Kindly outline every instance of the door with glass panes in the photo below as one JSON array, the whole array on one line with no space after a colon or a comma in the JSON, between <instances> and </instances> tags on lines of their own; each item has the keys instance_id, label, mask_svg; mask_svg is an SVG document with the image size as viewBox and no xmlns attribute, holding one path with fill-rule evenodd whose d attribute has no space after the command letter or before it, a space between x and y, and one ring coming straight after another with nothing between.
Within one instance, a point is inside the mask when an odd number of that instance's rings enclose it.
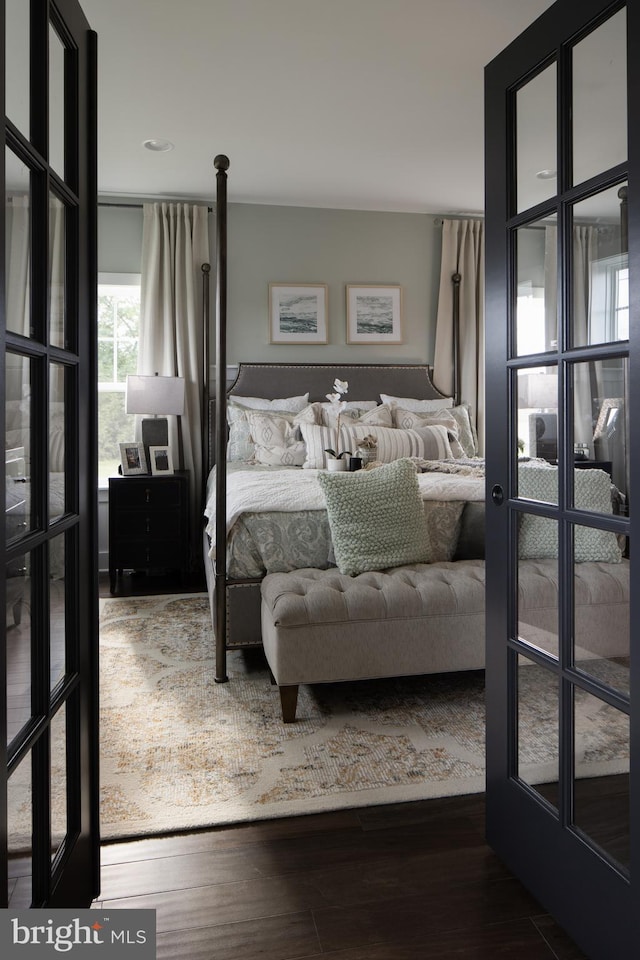
<instances>
[{"instance_id":1,"label":"door with glass panes","mask_svg":"<svg viewBox=\"0 0 640 960\"><path fill-rule=\"evenodd\" d=\"M640 948L637 869L639 805L631 802L639 730L631 705L637 686L636 598L640 587L630 542L633 495L638 372L635 351L639 297L637 177L640 43L640 3L559 0L486 68L487 581L487 833L490 844L592 959L634 957Z\"/></svg>"},{"instance_id":2,"label":"door with glass panes","mask_svg":"<svg viewBox=\"0 0 640 960\"><path fill-rule=\"evenodd\" d=\"M2 0L5 124L2 174L4 178L1 336L5 469L2 475L5 503L0 590L5 628L2 634L3 707L0 718L3 758L0 777L0 906L88 906L99 885L97 722L96 408L95 396L96 262L96 41L76 0Z\"/></svg>"}]
</instances>

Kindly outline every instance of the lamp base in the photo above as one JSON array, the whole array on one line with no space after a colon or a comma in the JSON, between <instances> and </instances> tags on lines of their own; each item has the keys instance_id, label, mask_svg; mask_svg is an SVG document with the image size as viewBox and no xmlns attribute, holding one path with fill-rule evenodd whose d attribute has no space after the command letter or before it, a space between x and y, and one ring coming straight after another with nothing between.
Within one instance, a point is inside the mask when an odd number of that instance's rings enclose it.
<instances>
[{"instance_id":1,"label":"lamp base","mask_svg":"<svg viewBox=\"0 0 640 960\"><path fill-rule=\"evenodd\" d=\"M168 446L168 421L166 417L155 417L151 418L146 418L141 421L141 429L142 441L144 446L148 472L151 472L151 464L149 450L149 446Z\"/></svg>"}]
</instances>

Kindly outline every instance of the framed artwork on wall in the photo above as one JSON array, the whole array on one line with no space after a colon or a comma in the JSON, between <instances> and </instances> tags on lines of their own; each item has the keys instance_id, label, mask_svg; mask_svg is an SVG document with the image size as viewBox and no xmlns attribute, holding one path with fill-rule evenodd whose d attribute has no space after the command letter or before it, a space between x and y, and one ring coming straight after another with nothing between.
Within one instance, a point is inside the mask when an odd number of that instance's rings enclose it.
<instances>
[{"instance_id":1,"label":"framed artwork on wall","mask_svg":"<svg viewBox=\"0 0 640 960\"><path fill-rule=\"evenodd\" d=\"M327 312L328 288L326 284L316 283L301 283L297 284L269 283L269 342L273 344L327 344Z\"/></svg>"},{"instance_id":2,"label":"framed artwork on wall","mask_svg":"<svg viewBox=\"0 0 640 960\"><path fill-rule=\"evenodd\" d=\"M398 285L366 285L347 285L346 292L347 326L347 344L367 344L402 343L402 288Z\"/></svg>"}]
</instances>

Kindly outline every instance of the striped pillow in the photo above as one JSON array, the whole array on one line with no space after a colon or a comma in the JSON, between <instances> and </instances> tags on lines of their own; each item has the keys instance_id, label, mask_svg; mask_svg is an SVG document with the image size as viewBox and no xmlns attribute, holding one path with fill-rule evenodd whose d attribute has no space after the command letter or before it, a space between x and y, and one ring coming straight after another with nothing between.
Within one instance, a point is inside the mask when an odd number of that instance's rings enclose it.
<instances>
[{"instance_id":1,"label":"striped pillow","mask_svg":"<svg viewBox=\"0 0 640 960\"><path fill-rule=\"evenodd\" d=\"M339 442L334 428L311 424L301 423L300 427L307 450L306 458L303 466L308 469L326 469L326 455L324 451L328 448L355 453L358 441L369 435L374 436L377 442L376 460L385 463L408 457L417 457L423 459L445 459L453 457L446 427L437 425L408 430L359 424L350 425L341 423Z\"/></svg>"},{"instance_id":2,"label":"striped pillow","mask_svg":"<svg viewBox=\"0 0 640 960\"><path fill-rule=\"evenodd\" d=\"M419 413L405 410L395 406L393 413L394 425L402 429L419 429L427 426L440 425L447 429L452 453L454 458L461 458L466 456L466 452L459 439L457 419L452 415L452 410L443 409L432 413Z\"/></svg>"}]
</instances>

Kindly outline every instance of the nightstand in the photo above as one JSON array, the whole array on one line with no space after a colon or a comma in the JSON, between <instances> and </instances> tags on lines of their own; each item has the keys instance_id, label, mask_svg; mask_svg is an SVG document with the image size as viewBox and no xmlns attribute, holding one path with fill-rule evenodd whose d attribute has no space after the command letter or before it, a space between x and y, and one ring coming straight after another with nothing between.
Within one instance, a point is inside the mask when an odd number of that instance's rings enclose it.
<instances>
[{"instance_id":1,"label":"nightstand","mask_svg":"<svg viewBox=\"0 0 640 960\"><path fill-rule=\"evenodd\" d=\"M189 549L188 471L180 471L168 476L134 476L109 478L109 576L111 593L115 592L116 574L122 575L124 568L148 572L166 570L179 570L182 575L188 571Z\"/></svg>"}]
</instances>

